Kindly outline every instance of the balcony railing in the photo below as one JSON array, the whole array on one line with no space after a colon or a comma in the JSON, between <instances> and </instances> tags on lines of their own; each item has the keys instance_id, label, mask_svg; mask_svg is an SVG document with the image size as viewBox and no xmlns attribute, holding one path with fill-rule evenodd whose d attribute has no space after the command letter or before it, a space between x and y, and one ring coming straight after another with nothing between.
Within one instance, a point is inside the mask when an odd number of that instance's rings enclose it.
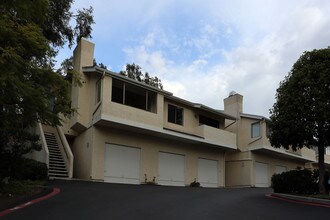
<instances>
[{"instance_id":1,"label":"balcony railing","mask_svg":"<svg viewBox=\"0 0 330 220\"><path fill-rule=\"evenodd\" d=\"M218 144L219 145L225 146L233 148L236 148L236 134L231 132L226 131L221 129L215 128L205 125L201 125L197 127L196 128L196 134L197 134L202 137L207 141L213 142Z\"/></svg>"}]
</instances>

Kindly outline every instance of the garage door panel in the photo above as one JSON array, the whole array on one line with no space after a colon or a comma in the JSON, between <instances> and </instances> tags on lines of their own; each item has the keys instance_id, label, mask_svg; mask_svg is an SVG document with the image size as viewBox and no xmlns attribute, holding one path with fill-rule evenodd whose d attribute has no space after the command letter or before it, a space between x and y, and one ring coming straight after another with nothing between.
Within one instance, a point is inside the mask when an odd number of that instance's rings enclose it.
<instances>
[{"instance_id":1,"label":"garage door panel","mask_svg":"<svg viewBox=\"0 0 330 220\"><path fill-rule=\"evenodd\" d=\"M185 156L176 154L160 152L159 155L159 164L158 171L159 169L158 178L158 183L162 185L184 186L184 166L185 168L184 161L184 157Z\"/></svg>"},{"instance_id":2,"label":"garage door panel","mask_svg":"<svg viewBox=\"0 0 330 220\"><path fill-rule=\"evenodd\" d=\"M268 164L257 162L255 162L255 186L258 187L269 187L268 176Z\"/></svg>"},{"instance_id":3,"label":"garage door panel","mask_svg":"<svg viewBox=\"0 0 330 220\"><path fill-rule=\"evenodd\" d=\"M104 180L107 182L123 183L127 183L140 184L140 149L138 148L122 146L118 145L108 144L105 150L105 163Z\"/></svg>"},{"instance_id":4,"label":"garage door panel","mask_svg":"<svg viewBox=\"0 0 330 220\"><path fill-rule=\"evenodd\" d=\"M198 161L198 182L204 187L218 187L218 161L214 160L205 159L199 158Z\"/></svg>"}]
</instances>

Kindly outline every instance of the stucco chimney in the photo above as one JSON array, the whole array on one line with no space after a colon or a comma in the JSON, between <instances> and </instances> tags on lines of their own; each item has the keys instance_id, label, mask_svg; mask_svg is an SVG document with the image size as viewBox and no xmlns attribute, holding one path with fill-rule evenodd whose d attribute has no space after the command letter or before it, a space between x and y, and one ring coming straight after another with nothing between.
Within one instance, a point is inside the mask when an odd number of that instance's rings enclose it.
<instances>
[{"instance_id":1,"label":"stucco chimney","mask_svg":"<svg viewBox=\"0 0 330 220\"><path fill-rule=\"evenodd\" d=\"M243 96L233 91L232 93L231 91L228 97L224 99L224 109L225 113L226 113L233 116L237 118L239 118L241 112L242 114L243 110Z\"/></svg>"},{"instance_id":2,"label":"stucco chimney","mask_svg":"<svg viewBox=\"0 0 330 220\"><path fill-rule=\"evenodd\" d=\"M89 66L93 66L94 52L95 43L90 42L86 39L82 38L78 43L78 44L74 50L74 69L80 72L81 72L82 68L82 67Z\"/></svg>"},{"instance_id":3,"label":"stucco chimney","mask_svg":"<svg viewBox=\"0 0 330 220\"><path fill-rule=\"evenodd\" d=\"M79 73L80 79L82 83L82 86L79 86L72 83L71 96L71 106L76 109L78 109L78 113L74 114L70 121L70 128L78 132L81 132L87 129L89 121L89 114L90 102L87 101L86 97L89 97L91 89L90 84L90 78L83 74L82 67L88 67L93 66L94 52L94 47L95 47L94 43L90 42L86 39L82 38L74 50L73 63L74 70L75 70Z\"/></svg>"}]
</instances>

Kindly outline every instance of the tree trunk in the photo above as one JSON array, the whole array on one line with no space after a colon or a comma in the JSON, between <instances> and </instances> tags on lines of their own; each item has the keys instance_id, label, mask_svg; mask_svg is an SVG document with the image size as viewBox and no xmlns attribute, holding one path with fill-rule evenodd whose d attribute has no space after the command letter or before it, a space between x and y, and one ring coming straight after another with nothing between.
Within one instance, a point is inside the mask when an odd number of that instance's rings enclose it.
<instances>
[{"instance_id":1,"label":"tree trunk","mask_svg":"<svg viewBox=\"0 0 330 220\"><path fill-rule=\"evenodd\" d=\"M325 194L326 192L325 186L324 183L324 176L325 172L324 159L325 147L323 145L319 144L318 149L318 157L319 175L319 191L321 194Z\"/></svg>"}]
</instances>

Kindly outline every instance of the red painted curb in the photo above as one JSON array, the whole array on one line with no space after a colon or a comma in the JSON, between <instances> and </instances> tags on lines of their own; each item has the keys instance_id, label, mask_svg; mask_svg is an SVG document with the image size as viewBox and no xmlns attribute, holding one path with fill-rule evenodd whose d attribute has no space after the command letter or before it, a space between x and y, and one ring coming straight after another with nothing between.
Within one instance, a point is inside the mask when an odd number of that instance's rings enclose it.
<instances>
[{"instance_id":1,"label":"red painted curb","mask_svg":"<svg viewBox=\"0 0 330 220\"><path fill-rule=\"evenodd\" d=\"M325 207L330 208L330 205L324 204L323 203L311 202L301 201L293 199L283 198L283 197L271 194L267 194L266 196L270 198L278 199L284 201L292 203L308 205L313 206L321 207Z\"/></svg>"},{"instance_id":2,"label":"red painted curb","mask_svg":"<svg viewBox=\"0 0 330 220\"><path fill-rule=\"evenodd\" d=\"M54 196L60 193L60 189L58 188L54 188L52 192L46 195L35 199L25 203L19 205L14 207L0 212L0 217L2 217L12 212L26 207L40 202L44 200Z\"/></svg>"}]
</instances>

